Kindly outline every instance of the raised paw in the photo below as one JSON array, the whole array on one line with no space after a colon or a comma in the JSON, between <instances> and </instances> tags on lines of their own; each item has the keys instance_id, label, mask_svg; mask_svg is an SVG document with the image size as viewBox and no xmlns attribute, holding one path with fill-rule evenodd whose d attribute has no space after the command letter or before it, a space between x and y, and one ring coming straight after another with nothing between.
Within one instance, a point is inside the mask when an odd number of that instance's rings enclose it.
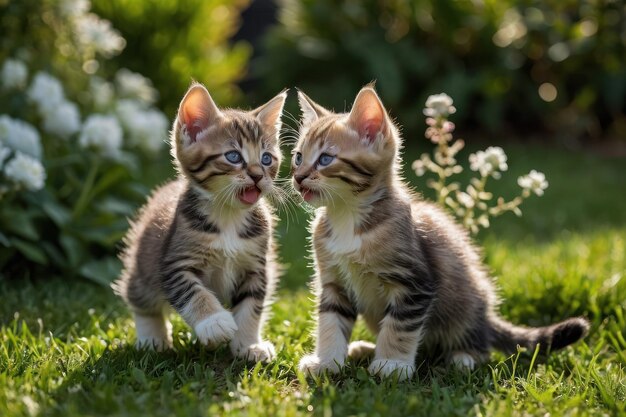
<instances>
[{"instance_id":1,"label":"raised paw","mask_svg":"<svg viewBox=\"0 0 626 417\"><path fill-rule=\"evenodd\" d=\"M250 362L261 362L266 363L274 359L276 355L274 345L268 341L262 341L258 343L243 347L235 347L238 343L231 343L231 350L235 356L242 358Z\"/></svg>"},{"instance_id":2,"label":"raised paw","mask_svg":"<svg viewBox=\"0 0 626 417\"><path fill-rule=\"evenodd\" d=\"M450 360L452 364L461 369L472 370L476 367L476 361L472 355L465 352L459 351L451 354Z\"/></svg>"},{"instance_id":3,"label":"raised paw","mask_svg":"<svg viewBox=\"0 0 626 417\"><path fill-rule=\"evenodd\" d=\"M413 363L401 360L387 359L375 359L370 365L368 369L369 373L383 378L395 375L400 380L410 379L415 374L415 367Z\"/></svg>"},{"instance_id":4,"label":"raised paw","mask_svg":"<svg viewBox=\"0 0 626 417\"><path fill-rule=\"evenodd\" d=\"M355 360L359 360L368 358L374 355L376 344L366 341L354 341L349 344L348 349L348 356Z\"/></svg>"},{"instance_id":5,"label":"raised paw","mask_svg":"<svg viewBox=\"0 0 626 417\"><path fill-rule=\"evenodd\" d=\"M227 311L220 311L209 316L196 324L194 329L199 340L204 344L212 348L216 347L221 344L230 341L238 328L231 313Z\"/></svg>"},{"instance_id":6,"label":"raised paw","mask_svg":"<svg viewBox=\"0 0 626 417\"><path fill-rule=\"evenodd\" d=\"M340 370L343 365L344 361L332 360L322 360L319 356L311 354L312 355L307 355L301 358L299 365L300 371L308 375L314 376L318 376L322 374L327 371L333 374L339 373Z\"/></svg>"}]
</instances>

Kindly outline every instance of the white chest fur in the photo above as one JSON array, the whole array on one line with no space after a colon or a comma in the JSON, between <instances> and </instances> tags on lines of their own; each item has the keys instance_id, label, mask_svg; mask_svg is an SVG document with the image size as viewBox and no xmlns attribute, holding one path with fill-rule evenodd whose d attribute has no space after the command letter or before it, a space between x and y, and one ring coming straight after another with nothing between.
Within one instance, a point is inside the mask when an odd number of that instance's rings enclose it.
<instances>
[{"instance_id":1,"label":"white chest fur","mask_svg":"<svg viewBox=\"0 0 626 417\"><path fill-rule=\"evenodd\" d=\"M325 241L326 248L330 253L337 254L353 254L359 251L362 246L362 236L355 234L355 216L348 214L340 214L328 219L330 230L329 236Z\"/></svg>"}]
</instances>

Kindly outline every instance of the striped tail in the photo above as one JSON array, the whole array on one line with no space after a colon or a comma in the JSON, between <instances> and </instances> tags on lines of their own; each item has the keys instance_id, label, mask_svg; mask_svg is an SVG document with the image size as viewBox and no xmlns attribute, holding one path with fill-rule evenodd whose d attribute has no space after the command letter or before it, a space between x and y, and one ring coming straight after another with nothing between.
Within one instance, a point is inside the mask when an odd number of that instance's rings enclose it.
<instances>
[{"instance_id":1,"label":"striped tail","mask_svg":"<svg viewBox=\"0 0 626 417\"><path fill-rule=\"evenodd\" d=\"M544 353L550 351L561 349L577 341L586 336L589 330L589 322L584 318L580 317L570 318L560 322L548 326L535 328L519 326L510 323L499 317L492 317L490 320L492 343L495 348L505 353L510 354L517 353L517 345L533 350L539 345L540 352Z\"/></svg>"}]
</instances>

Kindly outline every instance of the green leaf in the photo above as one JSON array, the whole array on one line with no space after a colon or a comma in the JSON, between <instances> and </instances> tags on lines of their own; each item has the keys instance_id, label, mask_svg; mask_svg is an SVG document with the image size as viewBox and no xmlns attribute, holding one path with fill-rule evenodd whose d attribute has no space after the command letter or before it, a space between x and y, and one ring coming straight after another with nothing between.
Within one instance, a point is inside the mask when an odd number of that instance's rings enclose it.
<instances>
[{"instance_id":1,"label":"green leaf","mask_svg":"<svg viewBox=\"0 0 626 417\"><path fill-rule=\"evenodd\" d=\"M117 258L111 257L107 257L103 259L91 261L81 266L79 271L82 276L95 282L107 287L118 277L121 270L121 263Z\"/></svg>"},{"instance_id":2,"label":"green leaf","mask_svg":"<svg viewBox=\"0 0 626 417\"><path fill-rule=\"evenodd\" d=\"M68 209L57 202L52 200L50 200L43 203L42 207L44 211L57 226L61 227L68 223L71 217L71 213Z\"/></svg>"},{"instance_id":3,"label":"green leaf","mask_svg":"<svg viewBox=\"0 0 626 417\"><path fill-rule=\"evenodd\" d=\"M61 236L59 240L70 266L74 268L78 266L82 259L84 259L84 253L85 251L83 246L78 239L70 235L65 234Z\"/></svg>"},{"instance_id":4,"label":"green leaf","mask_svg":"<svg viewBox=\"0 0 626 417\"><path fill-rule=\"evenodd\" d=\"M28 259L39 264L44 265L48 265L48 259L44 251L40 247L33 243L17 238L11 239L11 244L23 255Z\"/></svg>"},{"instance_id":5,"label":"green leaf","mask_svg":"<svg viewBox=\"0 0 626 417\"><path fill-rule=\"evenodd\" d=\"M12 232L17 235L32 241L36 241L39 239L39 235L33 223L31 213L22 210L12 209L5 209L2 215L2 223L5 230Z\"/></svg>"},{"instance_id":6,"label":"green leaf","mask_svg":"<svg viewBox=\"0 0 626 417\"><path fill-rule=\"evenodd\" d=\"M6 247L10 247L11 242L10 241L8 237L1 232L0 233L0 243Z\"/></svg>"}]
</instances>

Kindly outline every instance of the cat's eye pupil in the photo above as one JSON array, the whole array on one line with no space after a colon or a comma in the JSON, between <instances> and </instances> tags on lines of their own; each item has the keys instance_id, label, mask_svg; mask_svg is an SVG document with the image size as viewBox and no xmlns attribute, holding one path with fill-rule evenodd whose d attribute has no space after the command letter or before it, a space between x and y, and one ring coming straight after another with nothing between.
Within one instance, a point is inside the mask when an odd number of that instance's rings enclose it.
<instances>
[{"instance_id":1,"label":"cat's eye pupil","mask_svg":"<svg viewBox=\"0 0 626 417\"><path fill-rule=\"evenodd\" d=\"M326 154L322 154L319 158L319 164L323 166L325 166L331 163L334 158L334 156Z\"/></svg>"},{"instance_id":2,"label":"cat's eye pupil","mask_svg":"<svg viewBox=\"0 0 626 417\"><path fill-rule=\"evenodd\" d=\"M262 164L267 166L271 165L272 161L272 156L271 154L266 152L262 155L261 162Z\"/></svg>"},{"instance_id":3,"label":"cat's eye pupil","mask_svg":"<svg viewBox=\"0 0 626 417\"><path fill-rule=\"evenodd\" d=\"M225 152L225 156L228 161L232 163L240 163L242 160L242 158L241 154L237 151L230 151L226 153Z\"/></svg>"},{"instance_id":4,"label":"cat's eye pupil","mask_svg":"<svg viewBox=\"0 0 626 417\"><path fill-rule=\"evenodd\" d=\"M295 164L299 166L302 162L302 155L299 151L295 156Z\"/></svg>"}]
</instances>

